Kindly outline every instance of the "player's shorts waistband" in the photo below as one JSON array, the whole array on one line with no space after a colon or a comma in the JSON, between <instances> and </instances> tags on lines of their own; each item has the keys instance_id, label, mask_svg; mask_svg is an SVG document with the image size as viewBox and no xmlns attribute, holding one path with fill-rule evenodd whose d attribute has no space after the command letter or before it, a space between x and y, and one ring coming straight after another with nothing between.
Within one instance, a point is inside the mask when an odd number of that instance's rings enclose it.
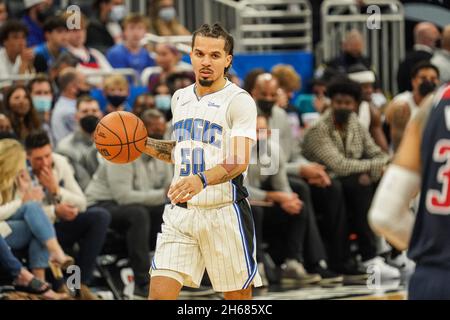
<instances>
[{"instance_id":1,"label":"player's shorts waistband","mask_svg":"<svg viewBox=\"0 0 450 320\"><path fill-rule=\"evenodd\" d=\"M176 206L186 209L204 209L202 210L209 209L218 209L224 207L229 206L233 204L233 202L221 203L222 204L204 205L195 205L189 204L185 202L186 203L177 203Z\"/></svg>"}]
</instances>

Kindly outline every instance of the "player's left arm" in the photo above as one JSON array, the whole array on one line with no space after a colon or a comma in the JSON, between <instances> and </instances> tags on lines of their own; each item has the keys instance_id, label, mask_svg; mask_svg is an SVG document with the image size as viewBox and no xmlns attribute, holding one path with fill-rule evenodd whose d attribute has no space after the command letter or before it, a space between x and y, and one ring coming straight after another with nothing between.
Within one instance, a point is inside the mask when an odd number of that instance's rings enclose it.
<instances>
[{"instance_id":1,"label":"player's left arm","mask_svg":"<svg viewBox=\"0 0 450 320\"><path fill-rule=\"evenodd\" d=\"M420 189L421 173L420 147L421 147L423 129L427 121L429 112L432 106L432 95L424 103L416 116L409 122L405 131L400 145L393 162L387 169L378 187L369 212L369 222L373 230L383 236L393 245L402 251L408 247L414 223L414 216L409 209L411 200L417 195Z\"/></svg>"},{"instance_id":2,"label":"player's left arm","mask_svg":"<svg viewBox=\"0 0 450 320\"><path fill-rule=\"evenodd\" d=\"M227 115L229 124L231 129L231 135L229 153L225 159L219 164L199 174L183 178L169 188L168 196L172 203L184 202L188 201L205 187L224 183L231 180L246 171L250 161L251 151L253 144L256 140L256 106L254 101L247 93L242 93L234 97L230 104ZM245 112L242 111L245 107Z\"/></svg>"}]
</instances>

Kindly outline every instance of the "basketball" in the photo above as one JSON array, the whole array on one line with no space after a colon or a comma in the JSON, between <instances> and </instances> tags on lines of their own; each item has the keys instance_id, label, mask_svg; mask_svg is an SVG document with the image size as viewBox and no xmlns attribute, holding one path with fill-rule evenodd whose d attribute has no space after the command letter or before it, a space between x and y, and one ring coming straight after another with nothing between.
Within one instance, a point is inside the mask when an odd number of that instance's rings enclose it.
<instances>
[{"instance_id":1,"label":"basketball","mask_svg":"<svg viewBox=\"0 0 450 320\"><path fill-rule=\"evenodd\" d=\"M100 120L96 128L94 136L94 140L97 149L102 156L102 157L111 162L120 164L132 162L141 155L145 148L147 136L147 131L142 120L130 112L121 111L117 111L109 114Z\"/></svg>"}]
</instances>

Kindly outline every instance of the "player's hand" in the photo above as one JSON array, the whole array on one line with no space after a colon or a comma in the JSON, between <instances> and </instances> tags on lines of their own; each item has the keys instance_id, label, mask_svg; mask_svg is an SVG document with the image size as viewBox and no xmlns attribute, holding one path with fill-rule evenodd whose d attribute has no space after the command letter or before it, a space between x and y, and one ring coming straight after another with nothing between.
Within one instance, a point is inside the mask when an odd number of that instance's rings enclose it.
<instances>
[{"instance_id":1,"label":"player's hand","mask_svg":"<svg viewBox=\"0 0 450 320\"><path fill-rule=\"evenodd\" d=\"M56 180L50 167L43 167L37 176L39 181L50 193L55 194L58 192L58 185Z\"/></svg>"},{"instance_id":2,"label":"player's hand","mask_svg":"<svg viewBox=\"0 0 450 320\"><path fill-rule=\"evenodd\" d=\"M203 189L203 185L201 179L196 175L192 176L186 177L179 180L169 188L168 194L168 198L169 198L172 204L188 202L191 199Z\"/></svg>"},{"instance_id":3,"label":"player's hand","mask_svg":"<svg viewBox=\"0 0 450 320\"><path fill-rule=\"evenodd\" d=\"M71 221L75 219L79 212L78 208L75 207L71 205L65 203L61 203L57 205L56 204L55 211L56 215L61 219L67 221Z\"/></svg>"}]
</instances>

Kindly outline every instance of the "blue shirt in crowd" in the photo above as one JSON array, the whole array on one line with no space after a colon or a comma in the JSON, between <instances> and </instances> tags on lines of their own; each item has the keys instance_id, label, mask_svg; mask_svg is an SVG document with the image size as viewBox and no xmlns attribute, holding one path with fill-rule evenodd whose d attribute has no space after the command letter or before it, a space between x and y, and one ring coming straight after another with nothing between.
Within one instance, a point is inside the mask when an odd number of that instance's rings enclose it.
<instances>
[{"instance_id":1,"label":"blue shirt in crowd","mask_svg":"<svg viewBox=\"0 0 450 320\"><path fill-rule=\"evenodd\" d=\"M39 45L45 42L45 39L43 29L27 15L25 17L24 15L22 22L26 25L28 29L27 44L28 47L32 47L38 45Z\"/></svg>"},{"instance_id":2,"label":"blue shirt in crowd","mask_svg":"<svg viewBox=\"0 0 450 320\"><path fill-rule=\"evenodd\" d=\"M107 58L113 68L131 68L135 70L140 74L145 68L150 66L154 66L155 64L154 60L150 57L149 53L145 48L141 48L138 53L132 53L122 44L117 44L107 51Z\"/></svg>"}]
</instances>

